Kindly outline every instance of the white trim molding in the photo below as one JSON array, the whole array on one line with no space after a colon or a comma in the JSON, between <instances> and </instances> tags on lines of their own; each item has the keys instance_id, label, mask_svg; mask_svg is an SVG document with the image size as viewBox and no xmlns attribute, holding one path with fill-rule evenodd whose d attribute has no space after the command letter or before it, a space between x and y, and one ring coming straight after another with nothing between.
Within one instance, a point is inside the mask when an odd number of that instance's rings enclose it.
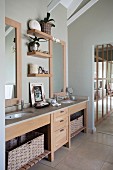
<instances>
[{"instance_id":1,"label":"white trim molding","mask_svg":"<svg viewBox=\"0 0 113 170\"><path fill-rule=\"evenodd\" d=\"M68 9L67 10L67 18L68 20L71 16L79 6L83 1L84 0L74 0L70 5Z\"/></svg>"},{"instance_id":2,"label":"white trim molding","mask_svg":"<svg viewBox=\"0 0 113 170\"><path fill-rule=\"evenodd\" d=\"M67 22L67 26L68 26L72 23L79 17L84 13L96 3L100 0L92 0L89 2L82 8L70 18Z\"/></svg>"},{"instance_id":3,"label":"white trim molding","mask_svg":"<svg viewBox=\"0 0 113 170\"><path fill-rule=\"evenodd\" d=\"M59 4L61 0L52 0L47 7L48 12L50 12Z\"/></svg>"}]
</instances>

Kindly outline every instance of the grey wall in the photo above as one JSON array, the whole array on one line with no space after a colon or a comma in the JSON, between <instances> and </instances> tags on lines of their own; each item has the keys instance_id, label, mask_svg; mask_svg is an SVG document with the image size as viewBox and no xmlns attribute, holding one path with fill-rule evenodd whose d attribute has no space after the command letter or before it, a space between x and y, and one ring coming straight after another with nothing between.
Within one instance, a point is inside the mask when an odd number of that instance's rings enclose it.
<instances>
[{"instance_id":1,"label":"grey wall","mask_svg":"<svg viewBox=\"0 0 113 170\"><path fill-rule=\"evenodd\" d=\"M5 170L5 88L4 90L5 86L5 79L4 75L5 69L4 70L5 66L5 26L4 22L5 12L5 4L4 0L0 0L0 26L1 24L0 29L0 156L1 154L0 159L0 170Z\"/></svg>"},{"instance_id":2,"label":"grey wall","mask_svg":"<svg viewBox=\"0 0 113 170\"><path fill-rule=\"evenodd\" d=\"M94 56L93 55L94 45L113 42L113 21L112 23L113 15L112 9L113 5L113 0L99 0L99 2L97 3L81 16L74 22L68 27L68 36L69 42L68 40L69 46L69 58L68 63L69 61L69 68L68 66L69 72L69 86L73 86L75 94L88 96L90 97L89 108L89 113L88 118L89 126L92 130L94 127L94 115L93 94L93 60Z\"/></svg>"},{"instance_id":3,"label":"grey wall","mask_svg":"<svg viewBox=\"0 0 113 170\"><path fill-rule=\"evenodd\" d=\"M43 83L44 85L45 92L47 98L49 95L49 82L48 78L28 78L27 75L27 64L32 63L38 64L38 66L43 66L47 71L48 65L48 60L34 57L27 56L27 52L28 50L26 44L27 40L24 36L25 33L26 35L27 27L27 23L28 19L37 19L41 20L42 19L46 16L47 10L48 0L33 0L33 2L30 0L24 0L17 1L15 4L15 0L6 0L6 16L15 20L21 23L22 29L22 35L21 33L22 41L22 95L25 102L28 102L29 96L29 82L36 82ZM67 35L66 18L67 12L65 8L61 5L58 5L55 9L51 14L51 18L54 18L56 27L54 28L52 28L52 35L56 37L65 41L67 41ZM62 18L61 16L62 14Z\"/></svg>"}]
</instances>

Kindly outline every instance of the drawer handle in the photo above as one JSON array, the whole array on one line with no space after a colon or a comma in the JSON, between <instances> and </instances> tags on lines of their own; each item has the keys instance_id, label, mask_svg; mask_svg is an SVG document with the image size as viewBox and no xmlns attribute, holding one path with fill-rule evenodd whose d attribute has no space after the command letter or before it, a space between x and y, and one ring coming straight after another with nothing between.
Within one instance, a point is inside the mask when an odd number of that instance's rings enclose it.
<instances>
[{"instance_id":1,"label":"drawer handle","mask_svg":"<svg viewBox=\"0 0 113 170\"><path fill-rule=\"evenodd\" d=\"M60 132L64 131L64 129L61 129Z\"/></svg>"},{"instance_id":2,"label":"drawer handle","mask_svg":"<svg viewBox=\"0 0 113 170\"><path fill-rule=\"evenodd\" d=\"M63 122L65 120L60 120L60 122Z\"/></svg>"},{"instance_id":3,"label":"drawer handle","mask_svg":"<svg viewBox=\"0 0 113 170\"><path fill-rule=\"evenodd\" d=\"M65 111L60 111L60 113L63 113Z\"/></svg>"}]
</instances>

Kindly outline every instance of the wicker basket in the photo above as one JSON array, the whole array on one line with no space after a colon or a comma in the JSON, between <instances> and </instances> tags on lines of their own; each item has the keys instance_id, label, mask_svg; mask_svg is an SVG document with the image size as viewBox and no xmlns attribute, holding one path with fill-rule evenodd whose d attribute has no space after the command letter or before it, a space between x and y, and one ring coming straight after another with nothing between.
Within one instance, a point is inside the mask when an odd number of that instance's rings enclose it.
<instances>
[{"instance_id":1,"label":"wicker basket","mask_svg":"<svg viewBox=\"0 0 113 170\"><path fill-rule=\"evenodd\" d=\"M31 160L35 158L37 156L43 153L44 151L44 134L38 133L37 137L30 141L20 146L15 149L12 149L14 150L8 152L8 164L7 169L10 170L17 170L22 167L22 166L26 164Z\"/></svg>"},{"instance_id":2,"label":"wicker basket","mask_svg":"<svg viewBox=\"0 0 113 170\"><path fill-rule=\"evenodd\" d=\"M38 65L36 64L28 64L28 73L31 74L38 74Z\"/></svg>"},{"instance_id":3,"label":"wicker basket","mask_svg":"<svg viewBox=\"0 0 113 170\"><path fill-rule=\"evenodd\" d=\"M41 31L51 35L51 23L50 22L48 23L42 22L40 23L41 27Z\"/></svg>"},{"instance_id":4,"label":"wicker basket","mask_svg":"<svg viewBox=\"0 0 113 170\"><path fill-rule=\"evenodd\" d=\"M83 127L83 115L79 117L80 118L75 119L72 121L71 122L71 128L70 131L71 129L71 134L75 132L79 129Z\"/></svg>"}]
</instances>

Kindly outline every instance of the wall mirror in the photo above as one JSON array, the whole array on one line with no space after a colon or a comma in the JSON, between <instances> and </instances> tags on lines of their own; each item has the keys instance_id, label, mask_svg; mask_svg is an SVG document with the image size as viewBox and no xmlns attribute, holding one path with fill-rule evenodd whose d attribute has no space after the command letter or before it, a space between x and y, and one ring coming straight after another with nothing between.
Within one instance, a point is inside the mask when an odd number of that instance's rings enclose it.
<instances>
[{"instance_id":1,"label":"wall mirror","mask_svg":"<svg viewBox=\"0 0 113 170\"><path fill-rule=\"evenodd\" d=\"M21 98L21 24L18 22L6 17L5 20L5 59L6 63L5 80L5 103L6 107L9 106L13 105L18 103Z\"/></svg>"},{"instance_id":2,"label":"wall mirror","mask_svg":"<svg viewBox=\"0 0 113 170\"><path fill-rule=\"evenodd\" d=\"M66 46L64 41L62 41L55 43L57 42L53 41L53 94L64 95L65 95L66 85Z\"/></svg>"}]
</instances>

